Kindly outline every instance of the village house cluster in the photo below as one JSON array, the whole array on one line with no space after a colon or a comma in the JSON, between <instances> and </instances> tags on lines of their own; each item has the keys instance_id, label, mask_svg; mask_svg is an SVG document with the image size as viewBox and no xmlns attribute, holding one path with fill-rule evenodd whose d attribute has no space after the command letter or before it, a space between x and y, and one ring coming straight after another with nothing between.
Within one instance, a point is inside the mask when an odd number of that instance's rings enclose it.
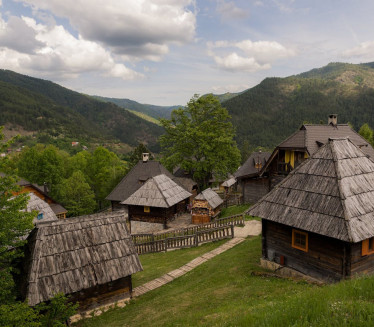
<instances>
[{"instance_id":1,"label":"village house cluster","mask_svg":"<svg viewBox=\"0 0 374 327\"><path fill-rule=\"evenodd\" d=\"M327 125L316 125L306 124L276 147L272 153L254 152L234 175L219 183L219 187L199 191L190 173L178 169L172 174L158 161L150 160L147 153L105 198L111 202L111 211L73 218L66 218L66 209L49 197L47 188L20 180L21 192L30 192L29 210L37 210L39 214L35 220L35 228L29 236L22 269L21 292L31 305L50 300L54 294L61 292L71 295L73 301L79 301L81 311L88 310L107 303L130 298L132 293L131 275L143 269L132 239L135 234L161 232L180 219L188 218L187 225L197 225L210 223L219 217L221 207L238 198L240 203L252 203L248 214L262 218L262 264L275 269L286 267L319 279L335 281L360 273L374 272L374 154L374 150L369 143L346 124L337 124L337 115L330 115Z\"/></svg>"}]
</instances>

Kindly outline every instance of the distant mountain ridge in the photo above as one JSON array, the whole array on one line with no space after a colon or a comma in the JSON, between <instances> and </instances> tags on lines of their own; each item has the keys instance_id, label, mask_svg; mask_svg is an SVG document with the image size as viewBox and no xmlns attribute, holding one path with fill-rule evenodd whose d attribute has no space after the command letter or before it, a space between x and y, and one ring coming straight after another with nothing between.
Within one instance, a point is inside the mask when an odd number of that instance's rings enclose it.
<instances>
[{"instance_id":1,"label":"distant mountain ridge","mask_svg":"<svg viewBox=\"0 0 374 327\"><path fill-rule=\"evenodd\" d=\"M113 98L97 96L94 96L94 98L104 101L113 103L120 107L143 113L147 115L156 119L163 118L170 118L171 112L175 109L182 107L177 105L173 106L159 106L147 104L141 104L135 101L129 99Z\"/></svg>"},{"instance_id":2,"label":"distant mountain ridge","mask_svg":"<svg viewBox=\"0 0 374 327\"><path fill-rule=\"evenodd\" d=\"M374 128L374 63L358 64L331 63L326 66L297 75L284 78L267 78L256 86L226 101L222 105L228 109L237 133L237 140L240 145L245 141L254 146L274 147L294 132L305 122L317 124L321 123L326 124L328 115L332 113L338 114L338 123L351 123L357 131L365 122Z\"/></svg>"},{"instance_id":3,"label":"distant mountain ridge","mask_svg":"<svg viewBox=\"0 0 374 327\"><path fill-rule=\"evenodd\" d=\"M157 140L163 131L162 127L155 125L114 104L96 100L91 97L70 90L52 82L23 75L7 70L0 70L0 77L2 97L0 104L1 111L0 116L0 126L9 123L17 124L28 130L34 130L38 132L44 132L55 137L77 137L86 135L106 142L109 141L113 143L122 142L131 146L135 146L140 142L144 142L152 151L159 151ZM12 118L13 112L17 113L16 118ZM27 121L21 117L29 117ZM40 122L35 120L39 117ZM43 126L42 121L46 122Z\"/></svg>"}]
</instances>

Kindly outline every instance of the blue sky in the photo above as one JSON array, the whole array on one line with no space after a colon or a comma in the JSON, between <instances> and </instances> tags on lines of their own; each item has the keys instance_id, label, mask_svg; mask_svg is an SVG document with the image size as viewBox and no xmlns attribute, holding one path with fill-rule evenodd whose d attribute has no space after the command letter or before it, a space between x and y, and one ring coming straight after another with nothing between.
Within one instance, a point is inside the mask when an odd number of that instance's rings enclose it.
<instances>
[{"instance_id":1,"label":"blue sky","mask_svg":"<svg viewBox=\"0 0 374 327\"><path fill-rule=\"evenodd\" d=\"M324 0L257 0L253 1L207 0L55 0L0 0L0 68L13 70L20 73L53 81L71 89L87 94L132 99L142 103L162 105L186 104L193 94L236 92L255 86L267 77L293 75L337 61L356 63L374 61L374 1L364 0Z\"/></svg>"}]
</instances>

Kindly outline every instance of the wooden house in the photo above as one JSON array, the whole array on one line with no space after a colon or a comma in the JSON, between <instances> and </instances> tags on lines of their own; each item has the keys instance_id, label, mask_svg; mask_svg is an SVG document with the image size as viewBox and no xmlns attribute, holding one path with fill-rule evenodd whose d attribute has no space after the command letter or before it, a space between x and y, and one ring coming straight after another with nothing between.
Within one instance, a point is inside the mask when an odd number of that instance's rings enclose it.
<instances>
[{"instance_id":1,"label":"wooden house","mask_svg":"<svg viewBox=\"0 0 374 327\"><path fill-rule=\"evenodd\" d=\"M210 222L213 218L217 217L220 213L223 201L219 195L210 188L208 188L196 196L193 202L192 211L192 224L200 224Z\"/></svg>"},{"instance_id":2,"label":"wooden house","mask_svg":"<svg viewBox=\"0 0 374 327\"><path fill-rule=\"evenodd\" d=\"M56 215L48 203L37 196L33 193L29 193L30 198L27 204L27 209L26 209L28 212L35 211L37 212L37 216L34 219L33 223L36 224L43 222L57 221L58 219Z\"/></svg>"},{"instance_id":3,"label":"wooden house","mask_svg":"<svg viewBox=\"0 0 374 327\"><path fill-rule=\"evenodd\" d=\"M70 296L71 301L79 301L79 309L83 311L120 300L131 298L132 288L131 275L143 269L125 223L125 212L118 212L103 213L66 219L38 224L29 237L24 262L24 279L20 285L21 293L31 306L50 300L53 296L60 292Z\"/></svg>"},{"instance_id":4,"label":"wooden house","mask_svg":"<svg viewBox=\"0 0 374 327\"><path fill-rule=\"evenodd\" d=\"M174 219L177 214L185 212L189 203L189 197L192 195L167 176L162 174L149 179L136 191L121 203L128 206L128 212L130 223L134 221L138 221L157 224L161 224L163 228L167 228L167 222Z\"/></svg>"},{"instance_id":5,"label":"wooden house","mask_svg":"<svg viewBox=\"0 0 374 327\"><path fill-rule=\"evenodd\" d=\"M327 125L305 124L297 131L277 146L271 155L265 166L264 166L259 175L261 177L269 176L268 185L270 190L285 177L291 171L313 154L322 146L327 143L329 138L334 138L349 137L351 141L365 153L372 158L374 158L374 150L370 144L347 124L337 124L337 115L333 114L329 116Z\"/></svg>"},{"instance_id":6,"label":"wooden house","mask_svg":"<svg viewBox=\"0 0 374 327\"><path fill-rule=\"evenodd\" d=\"M197 184L187 178L172 175L159 161L148 160L148 156L144 156L125 176L106 198L111 204L112 210L122 210L127 209L127 205L122 203L127 199L143 185L144 185L147 180L151 178L162 174L166 176L190 193L193 194Z\"/></svg>"},{"instance_id":7,"label":"wooden house","mask_svg":"<svg viewBox=\"0 0 374 327\"><path fill-rule=\"evenodd\" d=\"M269 184L268 175L265 173L260 176L260 173L262 169L266 164L271 154L272 153L266 152L253 152L245 162L236 172L234 175L237 181L238 186L238 190L242 192L242 203L256 203L261 197L269 192Z\"/></svg>"},{"instance_id":8,"label":"wooden house","mask_svg":"<svg viewBox=\"0 0 374 327\"><path fill-rule=\"evenodd\" d=\"M306 161L301 164L294 170L268 194L247 211L249 215L262 217L262 256L264 260L272 261L314 277L330 281L334 281L362 273L374 273L374 162L348 138L331 139Z\"/></svg>"},{"instance_id":9,"label":"wooden house","mask_svg":"<svg viewBox=\"0 0 374 327\"><path fill-rule=\"evenodd\" d=\"M68 211L60 204L51 197L48 193L48 189L47 189L46 185L42 186L39 185L34 183L30 183L30 182L26 180L21 178L17 183L21 188L21 189L20 193L32 193L44 201L47 202L53 211L59 219L65 219Z\"/></svg>"}]
</instances>

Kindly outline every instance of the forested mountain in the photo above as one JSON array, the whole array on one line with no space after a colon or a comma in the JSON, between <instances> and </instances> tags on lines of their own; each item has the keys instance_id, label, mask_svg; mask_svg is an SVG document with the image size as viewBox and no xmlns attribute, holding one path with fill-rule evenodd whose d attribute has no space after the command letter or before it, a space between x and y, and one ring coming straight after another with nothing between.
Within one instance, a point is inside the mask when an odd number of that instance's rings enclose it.
<instances>
[{"instance_id":1,"label":"forested mountain","mask_svg":"<svg viewBox=\"0 0 374 327\"><path fill-rule=\"evenodd\" d=\"M300 127L303 122L327 124L328 113L338 113L338 123L351 123L357 131L365 122L374 127L374 63L357 64L332 63L322 68L314 69L305 73L285 78L267 78L258 85L233 98L223 102L223 106L227 108L232 117L237 134L237 140L240 145L246 141L252 146L274 147Z\"/></svg>"},{"instance_id":2,"label":"forested mountain","mask_svg":"<svg viewBox=\"0 0 374 327\"><path fill-rule=\"evenodd\" d=\"M94 96L94 98L104 101L113 103L120 107L138 112L143 113L149 116L157 119L162 118L170 118L171 111L181 106L159 106L147 104L141 104L135 101L127 99L111 98L106 97Z\"/></svg>"},{"instance_id":3,"label":"forested mountain","mask_svg":"<svg viewBox=\"0 0 374 327\"><path fill-rule=\"evenodd\" d=\"M158 150L157 137L163 133L161 127L149 122L114 104L97 100L85 95L67 89L49 81L30 77L6 70L0 70L1 93L0 104L0 125L11 123L22 127L27 130L43 132L56 137L78 137L84 135L98 139L114 142L122 142L134 147L139 142L145 142L153 152Z\"/></svg>"}]
</instances>

